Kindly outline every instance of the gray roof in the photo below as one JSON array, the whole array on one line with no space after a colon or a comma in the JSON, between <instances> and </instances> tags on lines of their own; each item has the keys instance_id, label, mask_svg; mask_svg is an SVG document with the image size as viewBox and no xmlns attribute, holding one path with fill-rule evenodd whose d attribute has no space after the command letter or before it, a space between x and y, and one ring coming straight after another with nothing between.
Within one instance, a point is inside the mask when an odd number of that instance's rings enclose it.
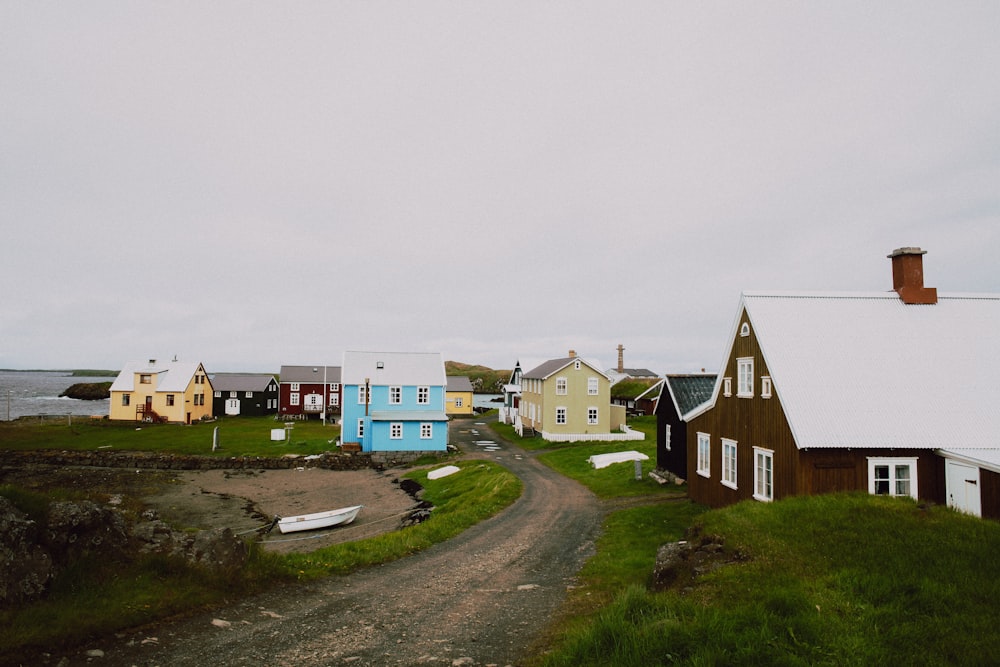
<instances>
[{"instance_id":1,"label":"gray roof","mask_svg":"<svg viewBox=\"0 0 1000 667\"><path fill-rule=\"evenodd\" d=\"M447 384L446 391L457 392L471 392L474 390L470 380L467 376L447 376Z\"/></svg>"},{"instance_id":2,"label":"gray roof","mask_svg":"<svg viewBox=\"0 0 1000 667\"><path fill-rule=\"evenodd\" d=\"M549 377L578 360L585 364L592 369L607 377L603 370L593 362L578 356L550 360L542 363L531 370L522 373L522 378L533 379L545 379Z\"/></svg>"},{"instance_id":3,"label":"gray roof","mask_svg":"<svg viewBox=\"0 0 1000 667\"><path fill-rule=\"evenodd\" d=\"M212 386L215 391L237 391L244 392L248 391L261 392L266 391L269 383L273 381L277 383L275 376L268 374L228 374L220 373L211 376L211 380Z\"/></svg>"},{"instance_id":4,"label":"gray roof","mask_svg":"<svg viewBox=\"0 0 1000 667\"><path fill-rule=\"evenodd\" d=\"M305 366L283 365L280 371L280 381L283 383L293 382L304 383L323 383L324 373L324 366L320 365ZM326 383L333 384L341 382L341 366L326 366Z\"/></svg>"},{"instance_id":5,"label":"gray roof","mask_svg":"<svg viewBox=\"0 0 1000 667\"><path fill-rule=\"evenodd\" d=\"M893 292L831 293L790 292L786 293L743 293L732 331L727 361L738 337L744 309L798 448L883 448L958 449L997 448L1000 444L1000 359L993 334L1000 329L1000 294L939 294L936 305L907 305ZM721 377L714 388L712 405L719 399Z\"/></svg>"}]
</instances>

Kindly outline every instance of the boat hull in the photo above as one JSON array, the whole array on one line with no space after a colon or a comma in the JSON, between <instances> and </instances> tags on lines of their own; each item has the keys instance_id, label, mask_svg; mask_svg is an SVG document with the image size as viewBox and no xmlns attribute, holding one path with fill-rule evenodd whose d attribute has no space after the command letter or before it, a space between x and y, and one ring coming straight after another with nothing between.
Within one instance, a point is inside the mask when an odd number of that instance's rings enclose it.
<instances>
[{"instance_id":1,"label":"boat hull","mask_svg":"<svg viewBox=\"0 0 1000 667\"><path fill-rule=\"evenodd\" d=\"M349 524L354 521L363 506L359 505L328 511L296 516L284 517L279 520L277 525L281 533L287 533L320 529Z\"/></svg>"}]
</instances>

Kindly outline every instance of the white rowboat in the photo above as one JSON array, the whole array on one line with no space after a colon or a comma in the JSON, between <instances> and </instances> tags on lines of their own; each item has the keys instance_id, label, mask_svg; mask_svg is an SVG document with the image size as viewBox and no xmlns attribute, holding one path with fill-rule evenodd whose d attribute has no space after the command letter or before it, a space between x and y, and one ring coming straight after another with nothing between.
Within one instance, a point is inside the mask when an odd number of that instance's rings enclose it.
<instances>
[{"instance_id":1,"label":"white rowboat","mask_svg":"<svg viewBox=\"0 0 1000 667\"><path fill-rule=\"evenodd\" d=\"M278 518L277 524L281 533L286 533L311 530L349 524L354 521L363 506L359 505L339 509L309 514Z\"/></svg>"}]
</instances>

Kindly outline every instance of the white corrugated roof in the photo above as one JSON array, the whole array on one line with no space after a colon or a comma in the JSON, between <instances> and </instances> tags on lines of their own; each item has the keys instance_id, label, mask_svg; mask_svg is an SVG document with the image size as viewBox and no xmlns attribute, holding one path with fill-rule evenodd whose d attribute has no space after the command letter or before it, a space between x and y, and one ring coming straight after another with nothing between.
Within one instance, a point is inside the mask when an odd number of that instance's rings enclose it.
<instances>
[{"instance_id":1,"label":"white corrugated roof","mask_svg":"<svg viewBox=\"0 0 1000 667\"><path fill-rule=\"evenodd\" d=\"M341 374L343 385L361 385L368 379L372 385L446 386L447 382L441 353L402 352L373 352L349 351L344 353L344 358Z\"/></svg>"},{"instance_id":2,"label":"white corrugated roof","mask_svg":"<svg viewBox=\"0 0 1000 667\"><path fill-rule=\"evenodd\" d=\"M996 350L995 334L1000 328L1000 294L940 294L937 305L905 305L895 293L750 293L743 294L740 312L745 308L798 447L997 448L1000 444L1000 355ZM738 336L735 322L733 340Z\"/></svg>"},{"instance_id":3,"label":"white corrugated roof","mask_svg":"<svg viewBox=\"0 0 1000 667\"><path fill-rule=\"evenodd\" d=\"M140 362L136 361L127 362L111 387L111 391L135 391L135 374L148 374L157 376L157 380L153 385L156 392L166 392L179 393L185 391L193 376L200 366L200 362L190 362L172 361L162 362L154 360L152 363L148 361Z\"/></svg>"}]
</instances>

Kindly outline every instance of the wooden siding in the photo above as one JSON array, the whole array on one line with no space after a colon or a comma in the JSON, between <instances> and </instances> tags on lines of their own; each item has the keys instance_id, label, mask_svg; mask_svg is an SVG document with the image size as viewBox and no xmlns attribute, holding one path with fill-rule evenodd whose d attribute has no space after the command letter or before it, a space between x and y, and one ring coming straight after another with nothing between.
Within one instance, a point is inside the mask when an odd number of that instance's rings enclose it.
<instances>
[{"instance_id":1,"label":"wooden siding","mask_svg":"<svg viewBox=\"0 0 1000 667\"><path fill-rule=\"evenodd\" d=\"M981 503L982 517L987 519L1000 520L1000 474L981 468L980 473Z\"/></svg>"},{"instance_id":2,"label":"wooden siding","mask_svg":"<svg viewBox=\"0 0 1000 667\"><path fill-rule=\"evenodd\" d=\"M657 469L666 470L684 479L689 479L687 445L687 423L681 420L668 396L666 394L658 407L657 418ZM670 449L667 448L667 430L668 426L670 431Z\"/></svg>"}]
</instances>

